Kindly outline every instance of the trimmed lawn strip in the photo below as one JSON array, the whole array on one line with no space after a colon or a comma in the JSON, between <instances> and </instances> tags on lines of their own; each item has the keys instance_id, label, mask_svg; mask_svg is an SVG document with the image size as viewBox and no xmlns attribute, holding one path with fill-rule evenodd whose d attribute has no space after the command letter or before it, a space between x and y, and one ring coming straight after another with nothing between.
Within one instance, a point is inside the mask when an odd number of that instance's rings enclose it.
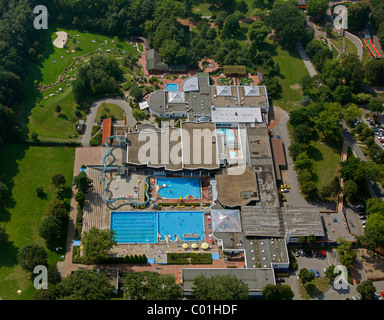
<instances>
[{"instance_id":1,"label":"trimmed lawn strip","mask_svg":"<svg viewBox=\"0 0 384 320\"><path fill-rule=\"evenodd\" d=\"M51 200L54 189L51 185L50 179L54 174L59 172L63 174L67 181L65 186L66 202L69 206L70 201L75 149L63 147L33 147L22 145L3 145L0 150L2 155L0 159L1 169L1 179L10 189L11 198L6 204L5 208L0 208L0 222L9 236L8 242L1 248L0 263L0 297L5 300L12 299L31 299L34 291L33 284L29 278L29 274L21 269L16 258L18 250L28 244L38 244L46 248L45 241L38 235L38 229L45 216L45 210L47 203ZM59 252L47 250L49 264L56 264L65 251L65 242ZM43 187L44 197L38 197L36 193L36 187ZM21 295L16 294L19 289L23 291Z\"/></svg>"}]
</instances>

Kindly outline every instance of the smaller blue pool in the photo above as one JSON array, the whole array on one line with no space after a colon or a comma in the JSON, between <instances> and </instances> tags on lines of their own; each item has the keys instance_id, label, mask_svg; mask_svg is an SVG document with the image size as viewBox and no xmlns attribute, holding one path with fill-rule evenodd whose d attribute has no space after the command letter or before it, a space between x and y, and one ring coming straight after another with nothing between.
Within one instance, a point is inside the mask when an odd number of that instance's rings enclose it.
<instances>
[{"instance_id":1,"label":"smaller blue pool","mask_svg":"<svg viewBox=\"0 0 384 320\"><path fill-rule=\"evenodd\" d=\"M158 178L157 183L160 188L158 193L162 198L167 199L178 199L180 198L184 199L188 196L191 196L197 199L202 199L201 192L201 183L199 178Z\"/></svg>"},{"instance_id":2,"label":"smaller blue pool","mask_svg":"<svg viewBox=\"0 0 384 320\"><path fill-rule=\"evenodd\" d=\"M166 85L166 90L169 91L179 91L178 84L174 83L169 83L167 84Z\"/></svg>"}]
</instances>

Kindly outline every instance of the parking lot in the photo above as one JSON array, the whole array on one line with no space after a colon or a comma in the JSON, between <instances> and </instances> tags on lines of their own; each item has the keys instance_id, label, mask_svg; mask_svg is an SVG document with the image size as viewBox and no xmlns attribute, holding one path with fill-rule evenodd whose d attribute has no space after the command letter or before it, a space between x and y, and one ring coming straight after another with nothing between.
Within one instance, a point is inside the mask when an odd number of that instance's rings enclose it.
<instances>
[{"instance_id":1,"label":"parking lot","mask_svg":"<svg viewBox=\"0 0 384 320\"><path fill-rule=\"evenodd\" d=\"M332 265L336 265L340 264L338 260L338 256L335 249L330 251L324 251L326 256L316 256L311 250L307 250L303 249L305 255L296 256L297 263L299 269L305 268L309 270L313 270L318 269L320 277L324 277L324 269L325 269Z\"/></svg>"}]
</instances>

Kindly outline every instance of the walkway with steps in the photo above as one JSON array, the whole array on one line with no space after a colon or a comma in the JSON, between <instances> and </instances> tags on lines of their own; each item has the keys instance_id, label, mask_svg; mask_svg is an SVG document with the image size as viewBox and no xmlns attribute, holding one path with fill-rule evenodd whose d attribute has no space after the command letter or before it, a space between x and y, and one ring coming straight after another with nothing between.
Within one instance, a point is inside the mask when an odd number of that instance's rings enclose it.
<instances>
[{"instance_id":1,"label":"walkway with steps","mask_svg":"<svg viewBox=\"0 0 384 320\"><path fill-rule=\"evenodd\" d=\"M82 232L87 232L90 228L95 227L99 229L105 229L105 224L104 222L106 213L104 210L104 205L101 196L100 196L104 187L100 179L100 170L88 167L87 170L87 174L93 182L94 189L90 191L87 195L87 200L84 206L84 218L83 223Z\"/></svg>"}]
</instances>

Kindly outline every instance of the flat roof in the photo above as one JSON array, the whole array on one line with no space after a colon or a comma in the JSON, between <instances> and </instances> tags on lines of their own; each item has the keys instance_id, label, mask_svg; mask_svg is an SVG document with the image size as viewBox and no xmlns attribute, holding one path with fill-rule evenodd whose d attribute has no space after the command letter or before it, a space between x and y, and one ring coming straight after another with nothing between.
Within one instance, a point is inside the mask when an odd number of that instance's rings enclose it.
<instances>
[{"instance_id":1,"label":"flat roof","mask_svg":"<svg viewBox=\"0 0 384 320\"><path fill-rule=\"evenodd\" d=\"M165 128L161 129L148 127L138 132L127 133L127 139L126 162L131 164L140 165L145 165L155 168L164 168L167 170L175 171L185 169L205 169L210 170L219 168L219 163L217 153L215 130L215 124L210 122L183 122L180 128Z\"/></svg>"},{"instance_id":2,"label":"flat roof","mask_svg":"<svg viewBox=\"0 0 384 320\"><path fill-rule=\"evenodd\" d=\"M286 166L286 161L283 143L281 139L278 139L275 138L271 139L272 150L274 161L276 177L277 180L281 180L281 175L280 166Z\"/></svg>"},{"instance_id":3,"label":"flat roof","mask_svg":"<svg viewBox=\"0 0 384 320\"><path fill-rule=\"evenodd\" d=\"M205 277L220 276L230 275L233 276L247 284L250 293L255 292L262 291L265 286L269 284L276 284L275 281L274 270L271 268L245 269L217 268L199 268L194 269L184 268L182 271L182 277L183 287L184 291L191 292L193 287L193 282L194 278L200 275L204 275Z\"/></svg>"},{"instance_id":4,"label":"flat roof","mask_svg":"<svg viewBox=\"0 0 384 320\"><path fill-rule=\"evenodd\" d=\"M270 208L250 207L241 207L241 214L243 226L243 229L245 236L273 237L284 237L286 232L288 231L291 237L307 236L312 234L319 237L324 236L325 234L319 209L308 207L301 207L297 208L289 207Z\"/></svg>"},{"instance_id":5,"label":"flat roof","mask_svg":"<svg viewBox=\"0 0 384 320\"><path fill-rule=\"evenodd\" d=\"M281 237L277 238L255 237L247 237L244 242L244 246L246 251L246 264L247 268L262 268L273 267L272 264L276 264L289 263L289 258L285 238Z\"/></svg>"},{"instance_id":6,"label":"flat roof","mask_svg":"<svg viewBox=\"0 0 384 320\"><path fill-rule=\"evenodd\" d=\"M107 118L103 120L103 124L102 141L102 145L104 145L107 138L111 136L112 118Z\"/></svg>"},{"instance_id":7,"label":"flat roof","mask_svg":"<svg viewBox=\"0 0 384 320\"><path fill-rule=\"evenodd\" d=\"M224 107L219 107L215 108L212 108L211 111L212 122L219 123L234 123L232 122L242 123L263 122L263 118L262 116L261 109L257 107L230 107L232 108Z\"/></svg>"},{"instance_id":8,"label":"flat roof","mask_svg":"<svg viewBox=\"0 0 384 320\"><path fill-rule=\"evenodd\" d=\"M259 198L257 184L257 177L255 172L252 168L247 165L240 168L244 172L237 174L231 174L231 168L225 168L219 173L215 176L217 183L218 201L224 206L233 208L239 206L244 206L253 201L259 201Z\"/></svg>"},{"instance_id":9,"label":"flat roof","mask_svg":"<svg viewBox=\"0 0 384 320\"><path fill-rule=\"evenodd\" d=\"M210 86L211 98L211 102L213 106L218 107L255 107L268 108L269 105L266 86L262 85L263 86Z\"/></svg>"},{"instance_id":10,"label":"flat roof","mask_svg":"<svg viewBox=\"0 0 384 320\"><path fill-rule=\"evenodd\" d=\"M210 122L181 122L182 138L182 150L183 168L188 169L219 169L219 163L217 151L216 134L216 127L214 123Z\"/></svg>"}]
</instances>

